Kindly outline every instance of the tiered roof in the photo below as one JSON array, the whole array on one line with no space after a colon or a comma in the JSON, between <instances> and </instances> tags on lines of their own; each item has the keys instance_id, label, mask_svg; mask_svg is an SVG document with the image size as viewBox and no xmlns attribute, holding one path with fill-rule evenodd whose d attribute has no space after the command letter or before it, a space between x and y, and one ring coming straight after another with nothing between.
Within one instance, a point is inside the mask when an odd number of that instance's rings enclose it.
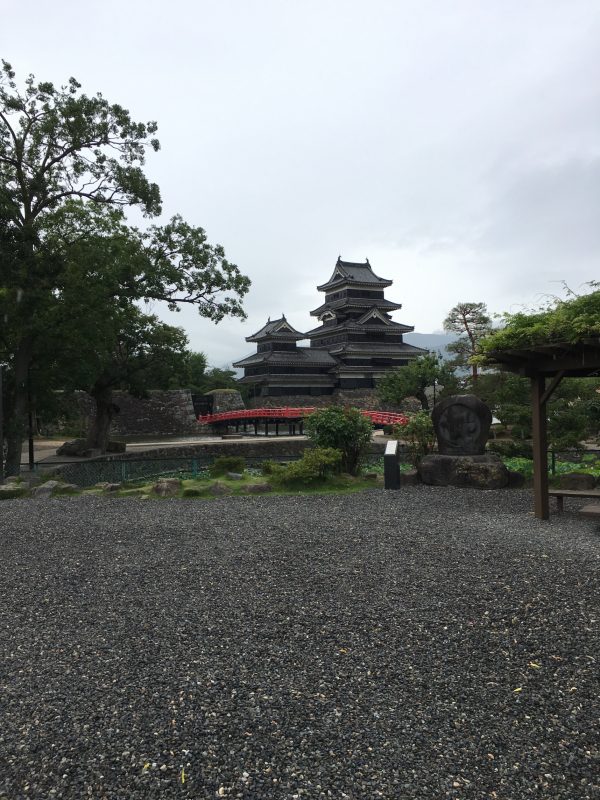
<instances>
[{"instance_id":1,"label":"tiered roof","mask_svg":"<svg viewBox=\"0 0 600 800\"><path fill-rule=\"evenodd\" d=\"M317 287L318 291L326 291L330 289L336 288L346 283L361 284L367 285L371 288L383 288L391 286L393 282L375 275L367 258L364 263L350 262L342 261L339 256L332 275L327 282Z\"/></svg>"},{"instance_id":2,"label":"tiered roof","mask_svg":"<svg viewBox=\"0 0 600 800\"><path fill-rule=\"evenodd\" d=\"M306 338L305 334L298 331L291 326L286 319L284 314L282 317L273 321L269 320L261 329L252 335L246 338L246 342L261 342L269 340L296 341Z\"/></svg>"}]
</instances>

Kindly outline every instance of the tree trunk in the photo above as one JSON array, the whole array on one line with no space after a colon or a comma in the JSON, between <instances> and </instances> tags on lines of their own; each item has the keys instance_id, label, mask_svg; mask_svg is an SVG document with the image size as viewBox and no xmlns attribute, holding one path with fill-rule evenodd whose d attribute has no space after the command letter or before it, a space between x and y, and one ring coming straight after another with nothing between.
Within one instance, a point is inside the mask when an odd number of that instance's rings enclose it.
<instances>
[{"instance_id":1,"label":"tree trunk","mask_svg":"<svg viewBox=\"0 0 600 800\"><path fill-rule=\"evenodd\" d=\"M119 409L112 401L112 388L103 386L95 387L89 392L94 399L96 408L96 412L87 435L87 448L99 450L103 455L106 451L108 446L111 424L115 413L118 413Z\"/></svg>"},{"instance_id":2,"label":"tree trunk","mask_svg":"<svg viewBox=\"0 0 600 800\"><path fill-rule=\"evenodd\" d=\"M27 380L31 357L31 341L27 338L19 346L15 353L14 362L14 386L12 400L9 398L6 414L6 437L8 446L5 470L6 476L18 476L20 472L22 446L27 426L28 398L28 387Z\"/></svg>"}]
</instances>

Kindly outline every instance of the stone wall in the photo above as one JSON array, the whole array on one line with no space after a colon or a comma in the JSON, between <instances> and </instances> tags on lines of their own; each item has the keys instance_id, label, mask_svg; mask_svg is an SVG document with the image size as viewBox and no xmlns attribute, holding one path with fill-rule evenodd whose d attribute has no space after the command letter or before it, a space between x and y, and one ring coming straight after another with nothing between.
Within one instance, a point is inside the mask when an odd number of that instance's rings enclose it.
<instances>
[{"instance_id":1,"label":"stone wall","mask_svg":"<svg viewBox=\"0 0 600 800\"><path fill-rule=\"evenodd\" d=\"M206 393L205 397L212 397L213 403L212 413L225 412L235 410L241 410L245 408L245 404L238 390L230 389L220 390L218 389Z\"/></svg>"},{"instance_id":2,"label":"stone wall","mask_svg":"<svg viewBox=\"0 0 600 800\"><path fill-rule=\"evenodd\" d=\"M120 411L114 416L111 430L111 437L148 435L157 436L177 436L199 434L199 428L194 412L191 394L188 390L151 390L146 398L136 398L125 392L115 391L112 399ZM94 412L94 401L87 393L80 392L76 395L78 404L87 430Z\"/></svg>"},{"instance_id":3,"label":"stone wall","mask_svg":"<svg viewBox=\"0 0 600 800\"><path fill-rule=\"evenodd\" d=\"M396 411L409 411L421 409L420 403L413 398L407 398L400 406L381 402L375 389L359 389L355 390L336 390L332 395L310 396L299 396L295 395L258 398L248 401L249 408L296 407L311 407L320 408L332 405L348 405L367 410ZM413 408L416 402L417 408Z\"/></svg>"}]
</instances>

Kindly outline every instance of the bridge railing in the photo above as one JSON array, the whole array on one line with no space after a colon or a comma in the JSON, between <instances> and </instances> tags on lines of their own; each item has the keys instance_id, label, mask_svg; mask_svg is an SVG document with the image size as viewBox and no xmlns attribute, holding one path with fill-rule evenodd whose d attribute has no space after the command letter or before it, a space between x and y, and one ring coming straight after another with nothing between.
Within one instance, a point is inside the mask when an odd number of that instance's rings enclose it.
<instances>
[{"instance_id":1,"label":"bridge railing","mask_svg":"<svg viewBox=\"0 0 600 800\"><path fill-rule=\"evenodd\" d=\"M301 419L315 412L315 407L276 407L274 408L244 409L204 415L197 418L199 423L208 424L241 420L252 421L273 419L284 420ZM376 425L405 425L409 420L405 415L400 413L365 410L361 410L362 414L370 419Z\"/></svg>"}]
</instances>

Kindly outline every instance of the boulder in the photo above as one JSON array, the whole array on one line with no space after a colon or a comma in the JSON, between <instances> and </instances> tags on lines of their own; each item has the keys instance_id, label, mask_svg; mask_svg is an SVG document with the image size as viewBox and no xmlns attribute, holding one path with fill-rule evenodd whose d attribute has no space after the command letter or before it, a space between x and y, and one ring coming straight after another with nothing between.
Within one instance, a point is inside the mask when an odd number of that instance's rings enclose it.
<instances>
[{"instance_id":1,"label":"boulder","mask_svg":"<svg viewBox=\"0 0 600 800\"><path fill-rule=\"evenodd\" d=\"M559 485L561 489L587 491L594 488L596 483L595 477L586 473L576 472L572 472L560 476Z\"/></svg>"},{"instance_id":2,"label":"boulder","mask_svg":"<svg viewBox=\"0 0 600 800\"><path fill-rule=\"evenodd\" d=\"M180 492L182 484L181 480L176 478L167 478L159 481L153 486L151 491L155 495L162 497L171 497L178 496Z\"/></svg>"},{"instance_id":3,"label":"boulder","mask_svg":"<svg viewBox=\"0 0 600 800\"><path fill-rule=\"evenodd\" d=\"M62 444L56 451L56 455L60 456L75 457L88 457L91 451L90 450L85 439L76 439Z\"/></svg>"},{"instance_id":4,"label":"boulder","mask_svg":"<svg viewBox=\"0 0 600 800\"><path fill-rule=\"evenodd\" d=\"M489 489L503 488L508 485L509 478L507 469L500 458L494 455L456 456L440 454L432 454L424 457L419 464L418 473L425 484L436 486L450 486Z\"/></svg>"},{"instance_id":5,"label":"boulder","mask_svg":"<svg viewBox=\"0 0 600 800\"><path fill-rule=\"evenodd\" d=\"M226 475L227 479L232 480L243 480L244 478L243 474L239 473L232 472L228 472Z\"/></svg>"},{"instance_id":6,"label":"boulder","mask_svg":"<svg viewBox=\"0 0 600 800\"><path fill-rule=\"evenodd\" d=\"M55 493L58 489L64 485L58 481L54 480L50 480L32 489L31 493L33 497L40 498L45 498L50 496Z\"/></svg>"},{"instance_id":7,"label":"boulder","mask_svg":"<svg viewBox=\"0 0 600 800\"><path fill-rule=\"evenodd\" d=\"M10 484L0 485L0 500L13 499L21 497L27 494L27 488L19 484L11 483Z\"/></svg>"},{"instance_id":8,"label":"boulder","mask_svg":"<svg viewBox=\"0 0 600 800\"><path fill-rule=\"evenodd\" d=\"M232 492L231 488L221 482L216 481L208 489L209 493L215 496L222 496L231 494Z\"/></svg>"},{"instance_id":9,"label":"boulder","mask_svg":"<svg viewBox=\"0 0 600 800\"><path fill-rule=\"evenodd\" d=\"M65 483L59 485L55 490L55 494L68 494L74 492L78 492L82 489L78 485L71 483Z\"/></svg>"},{"instance_id":10,"label":"boulder","mask_svg":"<svg viewBox=\"0 0 600 800\"><path fill-rule=\"evenodd\" d=\"M273 487L268 483L258 483L254 484L249 484L246 488L247 493L256 494L267 493L273 491Z\"/></svg>"},{"instance_id":11,"label":"boulder","mask_svg":"<svg viewBox=\"0 0 600 800\"><path fill-rule=\"evenodd\" d=\"M106 483L103 487L104 491L108 493L115 492L121 489L123 484L119 483Z\"/></svg>"}]
</instances>

